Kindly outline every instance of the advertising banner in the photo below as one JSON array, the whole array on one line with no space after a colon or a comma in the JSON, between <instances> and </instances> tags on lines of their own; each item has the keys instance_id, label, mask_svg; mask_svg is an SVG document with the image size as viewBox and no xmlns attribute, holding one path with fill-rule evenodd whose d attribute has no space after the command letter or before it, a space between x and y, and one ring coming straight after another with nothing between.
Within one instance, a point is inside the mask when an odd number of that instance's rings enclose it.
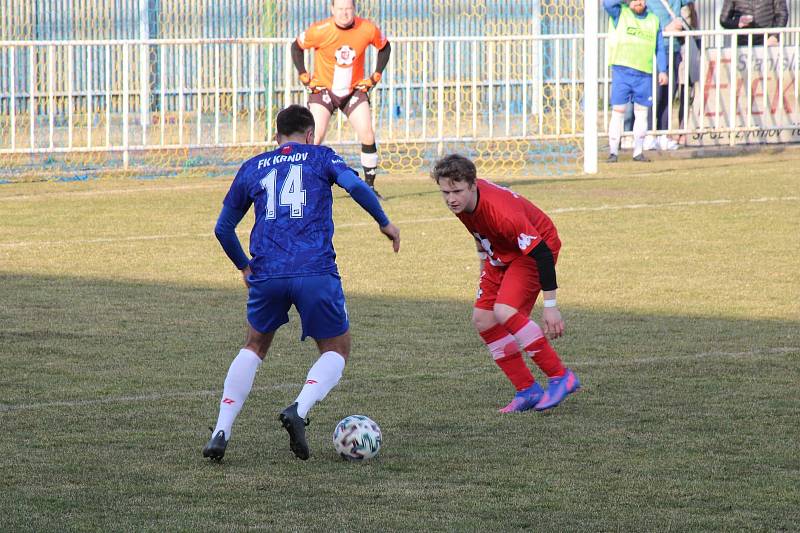
<instances>
[{"instance_id":1,"label":"advertising banner","mask_svg":"<svg viewBox=\"0 0 800 533\"><path fill-rule=\"evenodd\" d=\"M720 127L755 128L748 131L692 133L687 136L687 146L729 145L733 136L733 144L752 144L800 142L800 110L798 110L797 47L784 48L782 54L778 47L768 47L756 46L749 50L745 47L736 49L736 62L732 64L732 48L706 50L702 84L695 86L688 127L692 129ZM731 68L736 68L735 87L731 87ZM733 110L731 104L731 90L735 90ZM787 125L790 129L778 129Z\"/></svg>"}]
</instances>

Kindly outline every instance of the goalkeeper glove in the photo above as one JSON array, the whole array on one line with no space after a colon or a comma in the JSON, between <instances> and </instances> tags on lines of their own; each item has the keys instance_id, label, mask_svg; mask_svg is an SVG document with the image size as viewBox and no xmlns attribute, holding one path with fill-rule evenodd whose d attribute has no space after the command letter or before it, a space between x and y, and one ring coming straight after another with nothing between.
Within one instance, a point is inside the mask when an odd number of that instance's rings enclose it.
<instances>
[{"instance_id":1,"label":"goalkeeper glove","mask_svg":"<svg viewBox=\"0 0 800 533\"><path fill-rule=\"evenodd\" d=\"M299 75L300 82L305 86L309 93L315 94L321 91L324 87L318 84L318 82L312 78L308 72L304 72Z\"/></svg>"},{"instance_id":2,"label":"goalkeeper glove","mask_svg":"<svg viewBox=\"0 0 800 533\"><path fill-rule=\"evenodd\" d=\"M355 86L356 89L363 92L367 92L373 88L380 81L382 77L381 73L375 71L370 77L362 80L358 82Z\"/></svg>"}]
</instances>

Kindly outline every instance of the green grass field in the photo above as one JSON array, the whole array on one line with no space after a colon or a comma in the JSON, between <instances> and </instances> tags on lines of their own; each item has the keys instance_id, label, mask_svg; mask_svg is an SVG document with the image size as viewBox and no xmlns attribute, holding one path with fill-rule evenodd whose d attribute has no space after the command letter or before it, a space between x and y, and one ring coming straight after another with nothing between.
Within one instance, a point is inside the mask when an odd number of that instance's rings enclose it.
<instances>
[{"instance_id":1,"label":"green grass field","mask_svg":"<svg viewBox=\"0 0 800 533\"><path fill-rule=\"evenodd\" d=\"M243 341L245 288L213 236L213 225L230 178L140 180L111 178L79 183L33 183L0 185L0 513L6 531L268 530L273 531L529 531L800 530L800 171L800 151L796 148L730 158L661 160L650 165L620 163L594 176L500 179L551 213L565 243L559 259L559 299L568 334L554 346L584 382L584 389L550 413L497 414L514 393L468 323L478 274L472 238L445 208L432 181L422 176L380 178L387 212L402 230L402 250L395 256L371 220L341 190L335 194L336 246L352 323L354 350L341 384L312 411L308 434L313 456L307 463L294 459L276 414L294 399L316 354L313 342L300 343L297 317L280 331L236 426L224 462L214 465L199 455L214 423L224 375ZM365 464L346 464L335 455L330 440L336 421L352 413L368 414L382 426L385 444L378 458Z\"/></svg>"}]
</instances>

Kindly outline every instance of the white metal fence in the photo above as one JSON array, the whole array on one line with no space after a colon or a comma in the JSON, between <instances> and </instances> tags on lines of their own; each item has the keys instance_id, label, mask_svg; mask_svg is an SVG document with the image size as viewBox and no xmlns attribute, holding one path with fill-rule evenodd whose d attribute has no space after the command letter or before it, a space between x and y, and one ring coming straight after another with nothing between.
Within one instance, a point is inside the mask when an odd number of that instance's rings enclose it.
<instances>
[{"instance_id":1,"label":"white metal fence","mask_svg":"<svg viewBox=\"0 0 800 533\"><path fill-rule=\"evenodd\" d=\"M131 153L154 149L165 150L261 146L271 141L274 113L290 103L304 103L306 98L290 58L291 39L193 39L189 40L67 41L0 41L0 55L7 70L0 77L0 154L73 153L105 151L122 153L126 166ZM582 36L576 35L493 38L408 38L392 40L392 56L383 82L370 94L379 142L438 145L448 142L508 141L576 139L580 137ZM339 117L327 139L331 144L354 144L356 139Z\"/></svg>"},{"instance_id":2,"label":"white metal fence","mask_svg":"<svg viewBox=\"0 0 800 533\"><path fill-rule=\"evenodd\" d=\"M290 58L290 39L245 39L112 40L104 41L0 41L0 169L24 162L19 156L70 154L118 154L125 166L133 155L154 154L172 163L186 156L186 151L261 147L271 143L274 113L286 104L306 102ZM392 58L383 81L371 94L378 142L397 146L397 161L407 161L403 148L435 155L454 143L482 144L484 150L499 156L526 159L534 143L548 143L546 148L564 159L577 159L585 149L583 108L596 109L602 136L607 127L610 80L604 49L605 34L600 34L596 56L600 76L593 82L590 68L586 71L583 34L502 37L393 39ZM725 48L713 45L732 32L696 31L680 35L699 39L699 75L689 90L679 91L669 84L670 133L685 135L687 144L790 141L800 140L798 105L800 27L767 30L779 36L779 46L732 46ZM343 146L355 144L354 136L338 115L327 141ZM677 69L670 68L670 77L689 74L689 60ZM386 169L416 170L402 162ZM670 39L670 47L679 46L677 39ZM417 153L415 162L426 159Z\"/></svg>"}]
</instances>

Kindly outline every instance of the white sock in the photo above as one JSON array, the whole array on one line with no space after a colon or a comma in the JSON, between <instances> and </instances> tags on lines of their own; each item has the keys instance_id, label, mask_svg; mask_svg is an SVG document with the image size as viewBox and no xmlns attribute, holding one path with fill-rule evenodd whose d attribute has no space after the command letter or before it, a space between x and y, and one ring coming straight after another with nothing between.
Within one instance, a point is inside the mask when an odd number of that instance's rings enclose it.
<instances>
[{"instance_id":1,"label":"white sock","mask_svg":"<svg viewBox=\"0 0 800 533\"><path fill-rule=\"evenodd\" d=\"M618 111L612 108L612 113L609 125L608 135L609 137L609 153L613 155L617 155L619 150L620 142L624 126L624 111Z\"/></svg>"},{"instance_id":2,"label":"white sock","mask_svg":"<svg viewBox=\"0 0 800 533\"><path fill-rule=\"evenodd\" d=\"M340 380L345 366L345 358L337 352L329 351L322 354L308 372L306 382L299 394L296 400L298 404L297 412L300 417L305 418L309 410L318 402L325 398L328 393Z\"/></svg>"},{"instance_id":3,"label":"white sock","mask_svg":"<svg viewBox=\"0 0 800 533\"><path fill-rule=\"evenodd\" d=\"M647 123L648 107L638 104L634 104L634 123L633 127L634 137L634 156L640 155L643 151L643 144L647 129Z\"/></svg>"},{"instance_id":4,"label":"white sock","mask_svg":"<svg viewBox=\"0 0 800 533\"><path fill-rule=\"evenodd\" d=\"M226 439L230 439L231 429L234 422L250 392L257 371L262 361L252 350L242 349L231 363L224 384L223 396L221 400L217 424L213 432L215 435L220 429L225 432Z\"/></svg>"}]
</instances>

